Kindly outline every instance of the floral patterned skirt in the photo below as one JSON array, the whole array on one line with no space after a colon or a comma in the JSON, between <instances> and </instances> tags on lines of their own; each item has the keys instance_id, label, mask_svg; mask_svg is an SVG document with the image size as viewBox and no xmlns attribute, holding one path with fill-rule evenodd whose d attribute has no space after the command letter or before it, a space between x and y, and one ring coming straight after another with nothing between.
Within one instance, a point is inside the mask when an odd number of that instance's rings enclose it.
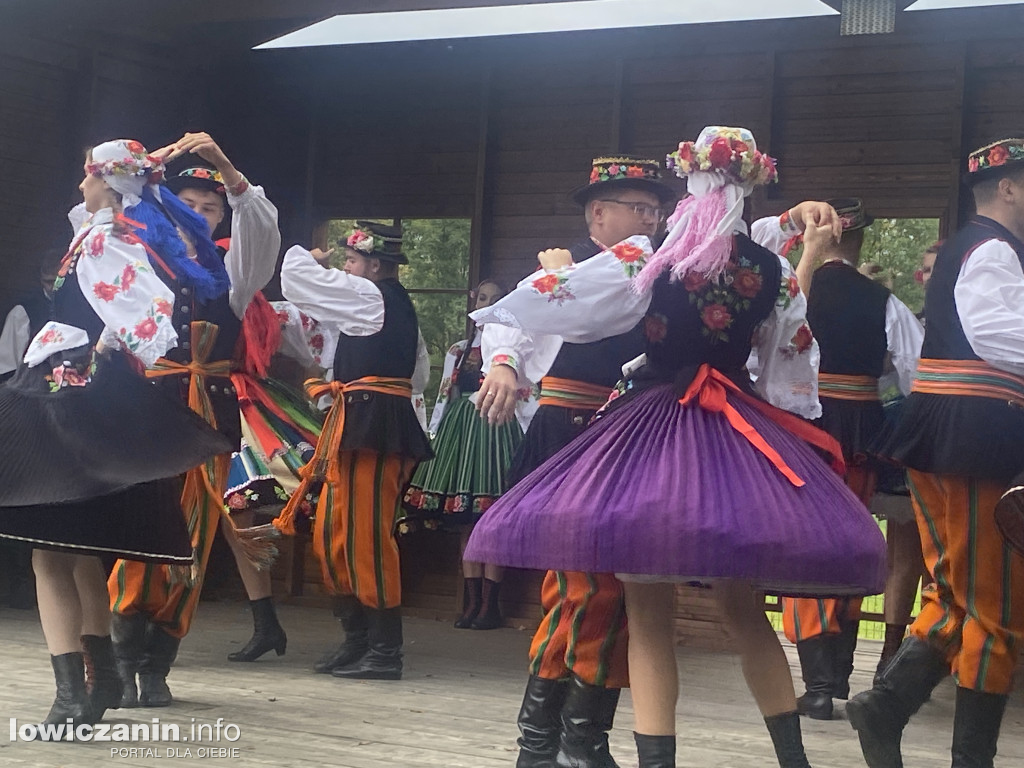
<instances>
[{"instance_id":1,"label":"floral patterned skirt","mask_svg":"<svg viewBox=\"0 0 1024 768\"><path fill-rule=\"evenodd\" d=\"M404 496L405 515L399 522L399 530L403 532L419 524L426 528L473 523L508 487L506 477L509 466L523 436L517 420L494 428L481 419L468 395L464 395L447 407L433 445L436 457L419 465Z\"/></svg>"}]
</instances>

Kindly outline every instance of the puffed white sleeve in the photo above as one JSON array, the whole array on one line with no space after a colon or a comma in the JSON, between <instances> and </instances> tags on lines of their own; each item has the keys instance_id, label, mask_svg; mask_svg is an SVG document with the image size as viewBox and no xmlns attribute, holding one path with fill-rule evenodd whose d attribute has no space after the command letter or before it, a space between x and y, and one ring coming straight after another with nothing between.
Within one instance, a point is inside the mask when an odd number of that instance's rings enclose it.
<instances>
[{"instance_id":1,"label":"puffed white sleeve","mask_svg":"<svg viewBox=\"0 0 1024 768\"><path fill-rule=\"evenodd\" d=\"M239 196L227 191L227 199L232 211L231 243L225 258L225 265L230 281L229 303L236 316L242 318L249 303L258 290L262 290L273 277L281 244L277 208L267 199L262 187L249 185Z\"/></svg>"},{"instance_id":2,"label":"puffed white sleeve","mask_svg":"<svg viewBox=\"0 0 1024 768\"><path fill-rule=\"evenodd\" d=\"M751 225L750 236L753 241L762 246L781 256L787 245L793 238L798 237L801 233L800 229L793 223L787 211L780 216L771 216L758 219Z\"/></svg>"},{"instance_id":3,"label":"puffed white sleeve","mask_svg":"<svg viewBox=\"0 0 1024 768\"><path fill-rule=\"evenodd\" d=\"M1016 253L1006 242L993 239L983 243L972 252L962 265L954 290L956 308L965 334L975 354L996 368L1019 375L1024 375L1024 317L1021 310L1024 305L1024 273Z\"/></svg>"},{"instance_id":4,"label":"puffed white sleeve","mask_svg":"<svg viewBox=\"0 0 1024 768\"><path fill-rule=\"evenodd\" d=\"M86 300L105 325L100 339L105 346L121 349L135 356L148 367L177 344L177 335L171 321L174 299L173 291L159 279L151 267L147 253L141 243L123 240L110 224L94 226L86 235L82 243L83 252L78 259L74 272Z\"/></svg>"},{"instance_id":5,"label":"puffed white sleeve","mask_svg":"<svg viewBox=\"0 0 1024 768\"><path fill-rule=\"evenodd\" d=\"M467 346L467 340L462 340L452 345L445 356L438 394L431 416L428 430L430 434L436 434L441 422L447 404L455 392L456 382L455 370Z\"/></svg>"},{"instance_id":6,"label":"puffed white sleeve","mask_svg":"<svg viewBox=\"0 0 1024 768\"><path fill-rule=\"evenodd\" d=\"M278 353L295 360L306 367L313 365L323 368L331 367L337 344L337 333L314 320L287 301L270 302L276 313L282 333L282 338Z\"/></svg>"},{"instance_id":7,"label":"puffed white sleeve","mask_svg":"<svg viewBox=\"0 0 1024 768\"><path fill-rule=\"evenodd\" d=\"M885 326L888 349L892 363L897 375L899 389L905 395L909 394L915 376L924 336L923 326L910 309L894 295L890 294L886 305Z\"/></svg>"},{"instance_id":8,"label":"puffed white sleeve","mask_svg":"<svg viewBox=\"0 0 1024 768\"><path fill-rule=\"evenodd\" d=\"M424 393L429 383L430 373L430 358L428 349L422 334L418 329L416 362L411 380L411 401L422 429L427 433L428 427L426 405Z\"/></svg>"},{"instance_id":9,"label":"puffed white sleeve","mask_svg":"<svg viewBox=\"0 0 1024 768\"><path fill-rule=\"evenodd\" d=\"M0 376L16 370L31 340L30 321L27 313L23 306L17 305L7 314L0 336Z\"/></svg>"},{"instance_id":10,"label":"puffed white sleeve","mask_svg":"<svg viewBox=\"0 0 1024 768\"><path fill-rule=\"evenodd\" d=\"M281 281L283 296L301 311L323 324L334 328L350 336L368 336L380 331L384 321L384 304L381 292L371 280L351 275L337 269L325 269L317 263L310 252L296 244L286 252L281 271Z\"/></svg>"},{"instance_id":11,"label":"puffed white sleeve","mask_svg":"<svg viewBox=\"0 0 1024 768\"><path fill-rule=\"evenodd\" d=\"M779 293L771 315L756 330L752 339L753 349L748 368L755 379L754 388L767 401L775 406L809 419L821 417L817 383L820 352L806 319L807 301L797 284L795 273L786 260L780 257L782 275Z\"/></svg>"},{"instance_id":12,"label":"puffed white sleeve","mask_svg":"<svg viewBox=\"0 0 1024 768\"><path fill-rule=\"evenodd\" d=\"M634 236L579 264L573 264L554 270L542 270L527 277L512 291L492 306L473 312L470 316L479 324L497 323L529 334L556 335L565 341L573 343L587 343L622 334L634 327L646 313L651 297L650 290L641 294L633 291L632 280L651 256L651 245L647 237Z\"/></svg>"}]
</instances>

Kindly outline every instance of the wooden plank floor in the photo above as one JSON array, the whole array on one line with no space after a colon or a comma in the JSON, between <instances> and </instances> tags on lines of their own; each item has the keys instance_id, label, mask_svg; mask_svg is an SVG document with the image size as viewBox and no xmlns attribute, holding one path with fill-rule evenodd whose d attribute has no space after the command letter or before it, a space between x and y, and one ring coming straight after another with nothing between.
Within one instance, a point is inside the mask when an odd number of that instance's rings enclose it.
<instances>
[{"instance_id":1,"label":"wooden plank floor","mask_svg":"<svg viewBox=\"0 0 1024 768\"><path fill-rule=\"evenodd\" d=\"M509 629L483 633L452 630L447 624L421 619L406 620L406 677L400 682L346 682L310 673L310 664L326 648L337 642L337 628L327 611L286 605L279 612L290 636L288 654L245 665L227 664L223 657L247 639L250 628L249 610L240 603L203 603L194 632L185 640L170 681L177 699L172 708L109 712L108 722L147 723L154 716L179 725L184 736L193 722L209 723L219 718L238 727L242 736L234 744L240 757L199 760L197 744L178 744L193 749L193 757L167 758L167 744L65 744L10 742L9 732L0 737L0 765L29 767L170 766L197 762L249 766L333 766L355 768L447 766L451 768L511 768L515 762L515 719L522 693L528 632ZM680 649L681 691L678 717L679 765L700 768L776 766L769 739L741 677L737 660L727 654ZM35 612L0 609L0 650L3 670L0 703L2 717L32 723L44 716L53 697L53 681ZM944 683L906 732L904 752L907 768L947 765L954 686ZM863 767L855 735L843 719L825 723L803 721L809 761L817 768ZM1016 695L1005 718L997 766L1024 765L1024 697ZM611 744L622 768L637 765L631 736L632 714L628 694L624 695ZM880 645L862 641L853 682L854 691L868 687ZM112 757L111 746L153 747L161 757ZM795 652L788 649L795 670Z\"/></svg>"}]
</instances>

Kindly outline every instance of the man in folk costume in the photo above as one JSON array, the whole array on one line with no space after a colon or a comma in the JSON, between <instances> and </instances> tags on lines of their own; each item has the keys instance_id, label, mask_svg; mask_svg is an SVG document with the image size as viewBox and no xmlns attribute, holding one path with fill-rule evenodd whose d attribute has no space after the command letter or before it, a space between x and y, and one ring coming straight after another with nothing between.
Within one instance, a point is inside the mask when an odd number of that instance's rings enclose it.
<instances>
[{"instance_id":1,"label":"man in folk costume","mask_svg":"<svg viewBox=\"0 0 1024 768\"><path fill-rule=\"evenodd\" d=\"M363 221L344 245L344 270L328 268L327 253L292 246L285 255L282 271L282 287L285 297L324 328L338 333L332 381L310 380L305 387L314 401L328 395L334 399L312 460L299 472L303 481L274 525L287 535L295 532L295 516L313 482L324 481L315 512L313 542L327 590L335 597L334 610L345 632L343 643L316 663L315 669L341 678L399 680L402 674L401 580L398 546L393 534L404 488L418 462L432 456L426 435L419 422L411 399L417 366L419 332L415 307L399 279L399 265L409 263L402 251L401 231L396 227Z\"/></svg>"},{"instance_id":2,"label":"man in folk costume","mask_svg":"<svg viewBox=\"0 0 1024 768\"><path fill-rule=\"evenodd\" d=\"M847 469L846 483L867 507L876 486L876 471L871 454L885 424L878 384L888 357L898 373L898 387L903 394L909 393L924 332L911 310L880 283L858 272L864 231L873 221L858 197L828 200L842 223L842 238L825 249L820 266L802 261L796 272L808 300L807 319L820 348L818 391L823 413L817 424L841 444ZM862 598L823 599L791 598L784 599L783 622L786 637L797 645L806 692L797 700L800 713L815 719L832 719L833 698L848 699L860 618ZM792 226L785 215L778 219L777 231L785 238ZM756 222L754 237L758 239L758 229L774 223L769 219Z\"/></svg>"},{"instance_id":3,"label":"man in folk costume","mask_svg":"<svg viewBox=\"0 0 1024 768\"><path fill-rule=\"evenodd\" d=\"M958 682L952 742L953 768L992 768L1001 722L1024 634L1024 562L1001 537L994 518L996 505L1024 458L1024 207L1024 135L986 145L969 155L966 179L972 190L978 213L940 248L927 293L928 318L920 364L902 420L882 451L908 467L909 482L927 564L935 582L924 590L922 608L909 634L872 689L854 697L847 705L849 720L858 733L866 762L873 768L902 767L900 745L903 728L939 682L952 672Z\"/></svg>"},{"instance_id":4,"label":"man in folk costume","mask_svg":"<svg viewBox=\"0 0 1024 768\"><path fill-rule=\"evenodd\" d=\"M542 605L546 613L530 649L530 675L518 721L520 731L518 768L543 768L549 766L616 767L608 748L608 738L621 690L628 685L626 628L622 584L611 574L547 572L542 589ZM581 433L622 375L622 366L643 352L643 338L639 329L589 344L564 343L560 337L531 338L512 329L489 324L483 334L483 356L490 369L477 398L482 415L496 422L512 418L519 388L539 380L541 389L539 408L510 467L510 485L525 476ZM573 200L584 208L589 237L569 248L578 263L633 235L654 236L676 194L659 180L659 164L652 160L618 157L594 159L589 183L572 192ZM551 298L558 301L558 285L551 285Z\"/></svg>"},{"instance_id":5,"label":"man in folk costume","mask_svg":"<svg viewBox=\"0 0 1024 768\"><path fill-rule=\"evenodd\" d=\"M241 439L238 400L230 379L244 314L254 296L273 276L280 245L276 208L266 197L261 187L251 185L207 133L188 133L161 152L170 156L194 154L215 168L189 168L169 184L183 202L206 219L211 236L225 215L224 197L232 210L232 238L218 242L215 254L199 253L183 272L160 271L161 278L176 293L172 317L179 344L146 373L172 396L180 397L238 448ZM192 573L185 579L168 567L124 560L117 561L108 581L113 617L112 633L124 690L124 706L166 707L173 699L165 679L194 617L213 541L223 513L231 456L228 452L188 472L181 500L195 555Z\"/></svg>"}]
</instances>

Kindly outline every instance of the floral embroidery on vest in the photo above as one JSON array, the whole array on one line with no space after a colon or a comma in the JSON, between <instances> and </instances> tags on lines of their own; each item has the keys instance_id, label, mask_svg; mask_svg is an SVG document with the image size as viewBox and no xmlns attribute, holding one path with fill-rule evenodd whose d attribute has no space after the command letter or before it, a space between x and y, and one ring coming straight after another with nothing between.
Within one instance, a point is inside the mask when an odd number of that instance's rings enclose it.
<instances>
[{"instance_id":1,"label":"floral embroidery on vest","mask_svg":"<svg viewBox=\"0 0 1024 768\"><path fill-rule=\"evenodd\" d=\"M723 275L712 283L703 275L691 273L684 276L683 284L691 303L696 305L702 320L702 334L714 343L729 343L728 331L736 314L750 309L751 302L762 290L763 280L760 266L742 255L733 255Z\"/></svg>"}]
</instances>

